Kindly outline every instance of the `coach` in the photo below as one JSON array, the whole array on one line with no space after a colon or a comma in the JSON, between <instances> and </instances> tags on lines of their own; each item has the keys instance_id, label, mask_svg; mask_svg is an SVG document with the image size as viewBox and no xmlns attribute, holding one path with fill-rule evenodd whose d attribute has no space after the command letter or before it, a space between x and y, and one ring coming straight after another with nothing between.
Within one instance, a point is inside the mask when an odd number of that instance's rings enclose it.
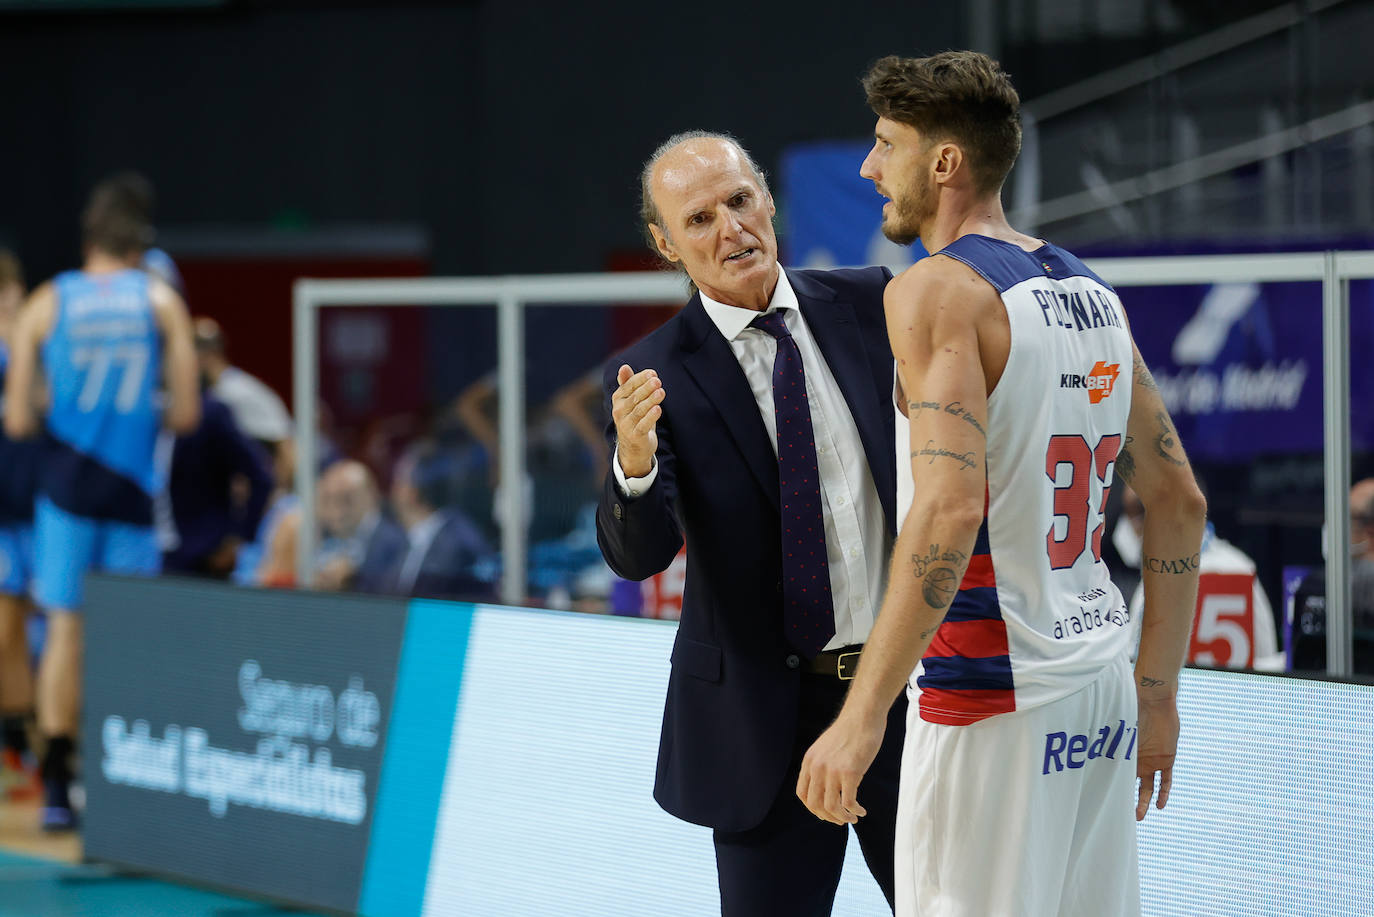
<instances>
[{"instance_id":1,"label":"coach","mask_svg":"<svg viewBox=\"0 0 1374 917\"><path fill-rule=\"evenodd\" d=\"M794 791L803 752L836 715L883 596L886 557L894 531L893 364L881 308L887 269L782 271L771 221L775 208L763 175L743 148L729 136L689 132L670 138L649 158L641 177L643 218L655 250L690 275L695 292L682 312L608 364L605 383L613 419L607 435L615 451L597 513L598 541L611 568L636 581L665 570L686 541L688 574L664 714L654 797L672 815L714 829L723 916L829 915L844 858L848 828L818 820L802 806ZM906 701L899 700L890 713L889 734L864 785L867 815L855 825L865 859L891 903L893 838Z\"/></svg>"}]
</instances>

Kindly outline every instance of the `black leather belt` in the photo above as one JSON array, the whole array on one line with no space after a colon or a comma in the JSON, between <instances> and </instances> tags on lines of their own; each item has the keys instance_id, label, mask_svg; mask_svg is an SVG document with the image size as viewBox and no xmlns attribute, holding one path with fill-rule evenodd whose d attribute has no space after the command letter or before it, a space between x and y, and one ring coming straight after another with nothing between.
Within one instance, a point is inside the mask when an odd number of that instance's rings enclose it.
<instances>
[{"instance_id":1,"label":"black leather belt","mask_svg":"<svg viewBox=\"0 0 1374 917\"><path fill-rule=\"evenodd\" d=\"M826 675L843 680L851 680L855 677L863 645L852 645L835 650L823 651L817 654L809 660L803 660L801 670L807 674Z\"/></svg>"}]
</instances>

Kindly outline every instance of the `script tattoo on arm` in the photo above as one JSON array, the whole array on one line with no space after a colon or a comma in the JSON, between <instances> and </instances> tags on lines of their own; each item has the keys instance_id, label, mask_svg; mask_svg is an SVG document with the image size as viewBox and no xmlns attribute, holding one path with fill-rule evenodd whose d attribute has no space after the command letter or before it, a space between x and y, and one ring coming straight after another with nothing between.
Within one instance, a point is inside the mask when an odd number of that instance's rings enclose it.
<instances>
[{"instance_id":1,"label":"script tattoo on arm","mask_svg":"<svg viewBox=\"0 0 1374 917\"><path fill-rule=\"evenodd\" d=\"M1133 479L1135 472L1135 457L1130 451L1130 447L1135 439L1127 434L1125 444L1118 454L1115 465L1115 473L1120 479L1129 484Z\"/></svg>"},{"instance_id":2,"label":"script tattoo on arm","mask_svg":"<svg viewBox=\"0 0 1374 917\"><path fill-rule=\"evenodd\" d=\"M912 401L907 404L909 420L915 421L924 410L938 410L963 420L974 428L981 435L986 439L986 434L984 428L972 414L957 401L942 405L937 402L918 401Z\"/></svg>"},{"instance_id":3,"label":"script tattoo on arm","mask_svg":"<svg viewBox=\"0 0 1374 917\"><path fill-rule=\"evenodd\" d=\"M1155 441L1156 450L1159 456L1174 465L1182 467L1186 461L1173 453L1180 451L1177 435L1172 427L1167 413L1161 411L1156 414L1161 430L1156 434Z\"/></svg>"},{"instance_id":4,"label":"script tattoo on arm","mask_svg":"<svg viewBox=\"0 0 1374 917\"><path fill-rule=\"evenodd\" d=\"M984 429L974 416L962 406L960 402L956 401L944 406L944 412L957 417L965 421L975 429L982 436L986 439L986 434Z\"/></svg>"},{"instance_id":5,"label":"script tattoo on arm","mask_svg":"<svg viewBox=\"0 0 1374 917\"><path fill-rule=\"evenodd\" d=\"M1146 556L1144 560L1145 568L1151 572L1163 574L1178 575L1199 573L1200 553L1192 556L1169 560Z\"/></svg>"},{"instance_id":6,"label":"script tattoo on arm","mask_svg":"<svg viewBox=\"0 0 1374 917\"><path fill-rule=\"evenodd\" d=\"M934 440L928 440L923 448L911 454L911 458L930 456L928 464L933 464L936 458L947 458L959 462L961 471L976 467L976 452L971 451L963 453L957 453L943 448L936 445Z\"/></svg>"},{"instance_id":7,"label":"script tattoo on arm","mask_svg":"<svg viewBox=\"0 0 1374 917\"><path fill-rule=\"evenodd\" d=\"M918 579L924 577L941 561L958 565L962 564L967 560L968 555L954 548L944 549L937 543L932 543L925 552L915 554L911 556L914 574Z\"/></svg>"},{"instance_id":8,"label":"script tattoo on arm","mask_svg":"<svg viewBox=\"0 0 1374 917\"><path fill-rule=\"evenodd\" d=\"M1159 687L1165 685L1167 681L1146 676L1142 676L1139 683L1141 687L1145 687L1149 688L1154 687Z\"/></svg>"},{"instance_id":9,"label":"script tattoo on arm","mask_svg":"<svg viewBox=\"0 0 1374 917\"><path fill-rule=\"evenodd\" d=\"M942 406L937 402L915 401L911 401L907 404L909 420L914 422L920 415L923 410L939 410Z\"/></svg>"}]
</instances>

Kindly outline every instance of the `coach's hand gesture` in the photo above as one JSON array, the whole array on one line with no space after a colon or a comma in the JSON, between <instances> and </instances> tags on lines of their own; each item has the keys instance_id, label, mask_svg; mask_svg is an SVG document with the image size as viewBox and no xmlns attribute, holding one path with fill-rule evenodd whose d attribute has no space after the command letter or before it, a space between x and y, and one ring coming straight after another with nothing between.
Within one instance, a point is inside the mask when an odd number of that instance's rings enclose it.
<instances>
[{"instance_id":1,"label":"coach's hand gesture","mask_svg":"<svg viewBox=\"0 0 1374 917\"><path fill-rule=\"evenodd\" d=\"M618 387L612 398L612 415L616 427L618 454L621 469L628 478L644 477L651 472L658 443L656 423L662 413L661 403L665 397L663 385L654 369L645 369L635 374L629 365L621 365L617 375Z\"/></svg>"}]
</instances>

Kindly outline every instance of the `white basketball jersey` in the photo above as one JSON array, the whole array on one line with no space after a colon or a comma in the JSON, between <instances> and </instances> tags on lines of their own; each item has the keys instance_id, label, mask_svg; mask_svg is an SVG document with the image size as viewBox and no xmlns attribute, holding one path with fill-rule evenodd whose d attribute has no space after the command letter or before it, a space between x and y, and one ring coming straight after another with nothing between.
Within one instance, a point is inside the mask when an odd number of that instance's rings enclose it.
<instances>
[{"instance_id":1,"label":"white basketball jersey","mask_svg":"<svg viewBox=\"0 0 1374 917\"><path fill-rule=\"evenodd\" d=\"M976 235L965 235L940 252L969 266L999 291L1009 319L1011 344L1007 365L988 403L987 504L968 569L956 598L912 679L919 691L922 719L957 726L1054 701L1089 683L1108 663L1129 653L1132 636L1129 611L1101 559L1105 505L1119 451L1124 444L1132 387L1132 347L1117 294L1072 255L1050 244L1030 254L1015 245ZM897 411L899 517L903 517L920 479L911 480L908 419Z\"/></svg>"}]
</instances>

